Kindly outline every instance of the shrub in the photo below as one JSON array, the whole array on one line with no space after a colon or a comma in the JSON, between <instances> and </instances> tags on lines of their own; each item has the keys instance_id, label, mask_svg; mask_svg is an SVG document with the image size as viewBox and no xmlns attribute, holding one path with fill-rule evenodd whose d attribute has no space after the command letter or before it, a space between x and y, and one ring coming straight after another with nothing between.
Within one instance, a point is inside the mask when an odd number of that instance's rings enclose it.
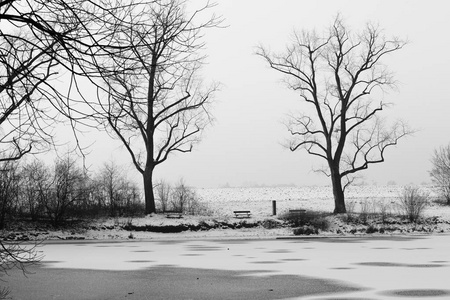
<instances>
[{"instance_id":1,"label":"shrub","mask_svg":"<svg viewBox=\"0 0 450 300\"><path fill-rule=\"evenodd\" d=\"M409 186L403 189L402 193L399 197L399 207L400 213L409 219L409 221L414 222L418 220L421 216L424 210L428 204L428 195L417 187Z\"/></svg>"},{"instance_id":2,"label":"shrub","mask_svg":"<svg viewBox=\"0 0 450 300\"><path fill-rule=\"evenodd\" d=\"M172 210L182 212L186 214L197 215L212 215L212 212L206 204L199 198L195 192L195 190L185 184L184 180L181 179L178 184L173 187L162 179L156 187L157 198L160 204L160 208L162 212Z\"/></svg>"},{"instance_id":3,"label":"shrub","mask_svg":"<svg viewBox=\"0 0 450 300\"><path fill-rule=\"evenodd\" d=\"M262 221L262 226L266 229L270 229L277 228L281 226L281 224L279 220L271 219L264 219L266 220Z\"/></svg>"},{"instance_id":4,"label":"shrub","mask_svg":"<svg viewBox=\"0 0 450 300\"><path fill-rule=\"evenodd\" d=\"M371 224L371 225L367 227L366 232L368 234L375 233L379 231L379 230L375 225Z\"/></svg>"},{"instance_id":5,"label":"shrub","mask_svg":"<svg viewBox=\"0 0 450 300\"><path fill-rule=\"evenodd\" d=\"M361 203L359 219L361 223L366 224L368 220L370 215L373 213L373 209L370 209L374 206L367 200L369 199L366 199L361 202Z\"/></svg>"},{"instance_id":6,"label":"shrub","mask_svg":"<svg viewBox=\"0 0 450 300\"><path fill-rule=\"evenodd\" d=\"M209 216L213 215L213 211L209 208L207 204L203 202L200 198L198 198L197 194L194 193L194 196L189 203L189 205L185 211L187 213L193 215L198 215Z\"/></svg>"},{"instance_id":7,"label":"shrub","mask_svg":"<svg viewBox=\"0 0 450 300\"><path fill-rule=\"evenodd\" d=\"M375 202L376 206L378 207L378 211L380 215L382 223L385 223L388 217L390 216L391 212L391 205L385 201L384 200L380 200Z\"/></svg>"},{"instance_id":8,"label":"shrub","mask_svg":"<svg viewBox=\"0 0 450 300\"><path fill-rule=\"evenodd\" d=\"M307 225L297 228L294 229L293 232L294 235L306 235L317 234L319 233L318 229L313 226L309 225Z\"/></svg>"},{"instance_id":9,"label":"shrub","mask_svg":"<svg viewBox=\"0 0 450 300\"><path fill-rule=\"evenodd\" d=\"M171 193L171 204L173 208L173 210L178 211L185 212L190 209L191 205L195 200L196 195L192 189L186 185L183 179L181 179L178 184L174 187Z\"/></svg>"},{"instance_id":10,"label":"shrub","mask_svg":"<svg viewBox=\"0 0 450 300\"><path fill-rule=\"evenodd\" d=\"M346 204L346 210L348 214L353 214L355 212L355 208L356 202L354 201L346 201L345 206Z\"/></svg>"},{"instance_id":11,"label":"shrub","mask_svg":"<svg viewBox=\"0 0 450 300\"><path fill-rule=\"evenodd\" d=\"M358 219L357 218L355 214L355 210L356 202L354 201L346 201L346 208L347 212L344 217L345 221L345 222L350 223L354 222Z\"/></svg>"},{"instance_id":12,"label":"shrub","mask_svg":"<svg viewBox=\"0 0 450 300\"><path fill-rule=\"evenodd\" d=\"M299 214L294 214L288 213L282 216L281 218L288 222L292 227L296 227L311 226L315 229L325 231L329 229L330 225L329 221L326 217L326 214L318 212L310 211L306 211L305 213Z\"/></svg>"}]
</instances>

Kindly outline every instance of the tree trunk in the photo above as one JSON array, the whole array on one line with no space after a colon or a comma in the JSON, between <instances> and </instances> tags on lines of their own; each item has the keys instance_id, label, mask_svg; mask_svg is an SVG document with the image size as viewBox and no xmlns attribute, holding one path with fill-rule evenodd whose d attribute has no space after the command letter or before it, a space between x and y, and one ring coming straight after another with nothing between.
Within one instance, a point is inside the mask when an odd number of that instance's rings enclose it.
<instances>
[{"instance_id":1,"label":"tree trunk","mask_svg":"<svg viewBox=\"0 0 450 300\"><path fill-rule=\"evenodd\" d=\"M342 213L346 213L345 198L342 185L341 176L340 176L338 168L332 167L331 170L331 176L333 191L335 206L334 212L335 214Z\"/></svg>"},{"instance_id":2,"label":"tree trunk","mask_svg":"<svg viewBox=\"0 0 450 300\"><path fill-rule=\"evenodd\" d=\"M144 182L145 204L145 213L147 214L156 213L155 199L154 195L153 186L153 166L146 166L143 176Z\"/></svg>"}]
</instances>

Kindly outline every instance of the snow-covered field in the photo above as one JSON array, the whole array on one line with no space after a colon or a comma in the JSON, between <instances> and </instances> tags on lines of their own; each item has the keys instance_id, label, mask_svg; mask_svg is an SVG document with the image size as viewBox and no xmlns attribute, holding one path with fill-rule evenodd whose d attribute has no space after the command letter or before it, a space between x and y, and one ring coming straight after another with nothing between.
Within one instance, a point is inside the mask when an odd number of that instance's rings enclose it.
<instances>
[{"instance_id":1,"label":"snow-covered field","mask_svg":"<svg viewBox=\"0 0 450 300\"><path fill-rule=\"evenodd\" d=\"M234 210L250 210L252 215L264 217L272 215L272 202L276 200L277 215L281 214L291 209L302 209L328 212L332 212L334 208L334 204L332 188L320 186L321 187L271 187L249 188L228 188L206 189L197 189L196 192L200 200L207 205L214 214L228 216L232 216ZM368 185L364 186L351 186L346 191L346 203L354 203L354 212L359 212L364 203L368 203L371 208L377 207L376 203L383 202L388 204L392 212L395 212L399 198L404 188L403 186L377 186ZM432 201L437 198L436 189L430 186L421 186L420 190L430 195L430 205L425 212L426 216L440 215L450 218L450 207L438 205ZM350 204L347 208L351 208Z\"/></svg>"}]
</instances>

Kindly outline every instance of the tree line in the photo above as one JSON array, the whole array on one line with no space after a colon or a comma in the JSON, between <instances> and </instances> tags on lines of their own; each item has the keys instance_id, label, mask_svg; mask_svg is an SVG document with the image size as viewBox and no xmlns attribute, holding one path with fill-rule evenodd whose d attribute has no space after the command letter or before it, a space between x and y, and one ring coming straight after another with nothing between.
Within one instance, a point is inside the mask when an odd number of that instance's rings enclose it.
<instances>
[{"instance_id":1,"label":"tree line","mask_svg":"<svg viewBox=\"0 0 450 300\"><path fill-rule=\"evenodd\" d=\"M56 226L70 218L91 218L142 215L143 211L143 205L141 199L140 190L135 183L127 179L122 167L117 165L112 162L106 163L94 174L89 174L72 156L68 155L58 159L51 165L47 165L41 160L36 159L27 163L15 161L8 161L0 164L0 229L4 228L10 220L19 218L36 221L40 220L49 221Z\"/></svg>"}]
</instances>

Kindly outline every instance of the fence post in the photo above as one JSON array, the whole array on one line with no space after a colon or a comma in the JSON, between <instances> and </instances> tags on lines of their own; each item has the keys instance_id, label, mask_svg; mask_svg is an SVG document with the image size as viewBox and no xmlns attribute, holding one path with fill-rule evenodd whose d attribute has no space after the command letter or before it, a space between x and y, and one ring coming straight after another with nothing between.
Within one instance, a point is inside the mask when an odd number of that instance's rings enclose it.
<instances>
[{"instance_id":1,"label":"fence post","mask_svg":"<svg viewBox=\"0 0 450 300\"><path fill-rule=\"evenodd\" d=\"M276 214L276 202L274 199L272 202L272 212L275 217Z\"/></svg>"}]
</instances>

